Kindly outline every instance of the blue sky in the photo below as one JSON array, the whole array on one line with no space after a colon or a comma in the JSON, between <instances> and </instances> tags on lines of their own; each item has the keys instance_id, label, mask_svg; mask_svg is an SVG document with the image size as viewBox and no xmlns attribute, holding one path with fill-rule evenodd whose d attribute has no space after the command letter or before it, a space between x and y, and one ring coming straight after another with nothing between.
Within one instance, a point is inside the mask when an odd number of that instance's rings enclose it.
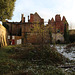
<instances>
[{"instance_id":1,"label":"blue sky","mask_svg":"<svg viewBox=\"0 0 75 75\"><path fill-rule=\"evenodd\" d=\"M43 19L44 17L44 21L48 21L48 19L51 19L53 17L55 20L55 15L58 14L60 14L62 19L63 16L65 16L70 26L70 28L75 28L74 24L75 26L75 0L17 0L15 4L15 9L14 10L12 19L8 21L12 21L17 22L21 20L21 14L25 14L24 15L26 19L27 22L27 16L31 14L29 13L34 13L37 12Z\"/></svg>"}]
</instances>

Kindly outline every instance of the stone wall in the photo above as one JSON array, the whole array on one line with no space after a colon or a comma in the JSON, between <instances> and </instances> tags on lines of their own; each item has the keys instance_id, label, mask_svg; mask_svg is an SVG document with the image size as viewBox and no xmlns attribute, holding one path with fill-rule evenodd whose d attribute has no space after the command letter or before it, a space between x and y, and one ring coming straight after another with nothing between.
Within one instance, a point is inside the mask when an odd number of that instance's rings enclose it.
<instances>
[{"instance_id":1,"label":"stone wall","mask_svg":"<svg viewBox=\"0 0 75 75\"><path fill-rule=\"evenodd\" d=\"M7 46L7 41L6 40L7 36L7 32L5 27L0 24L0 46Z\"/></svg>"},{"instance_id":2,"label":"stone wall","mask_svg":"<svg viewBox=\"0 0 75 75\"><path fill-rule=\"evenodd\" d=\"M55 42L58 43L64 43L64 39L63 34L59 33L54 34L56 33L52 33L52 42L55 43Z\"/></svg>"}]
</instances>

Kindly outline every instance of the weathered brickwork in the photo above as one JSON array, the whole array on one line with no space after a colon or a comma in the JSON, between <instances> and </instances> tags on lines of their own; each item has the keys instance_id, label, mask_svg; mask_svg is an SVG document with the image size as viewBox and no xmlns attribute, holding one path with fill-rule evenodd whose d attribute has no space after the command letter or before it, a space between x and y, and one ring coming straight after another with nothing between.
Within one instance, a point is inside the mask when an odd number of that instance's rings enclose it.
<instances>
[{"instance_id":1,"label":"weathered brickwork","mask_svg":"<svg viewBox=\"0 0 75 75\"><path fill-rule=\"evenodd\" d=\"M36 22L40 23L44 23L44 19L39 16L37 12L34 14L30 14L30 22L32 23Z\"/></svg>"},{"instance_id":2,"label":"weathered brickwork","mask_svg":"<svg viewBox=\"0 0 75 75\"><path fill-rule=\"evenodd\" d=\"M68 30L68 23L65 17L63 15L62 21L60 15L56 15L55 18L55 22L53 18L50 20L49 18L48 25L49 27L50 25L51 30L54 34L54 32L58 33L56 32L64 33L64 26L66 23L66 27Z\"/></svg>"},{"instance_id":3,"label":"weathered brickwork","mask_svg":"<svg viewBox=\"0 0 75 75\"><path fill-rule=\"evenodd\" d=\"M19 22L6 22L6 25L7 23L9 27L8 31L10 36L14 35L12 36L19 36L17 37L21 36L20 40L21 38L24 44L25 43L41 43L42 41L46 43L49 42L51 41L49 40L52 40L52 42L56 41L55 42L59 40L63 42L64 42L64 36L63 38L64 32L64 27L66 23L66 27L68 30L68 24L66 19L63 15L62 21L60 15L56 15L55 17L55 21L52 17L51 21L49 18L48 24L45 26L44 25L44 19L39 16L37 12L33 13L35 14L30 14L30 16L28 16L28 22L25 22L25 18L23 13L21 16L21 21ZM38 31L34 33L33 32L34 27L38 25L39 27L40 25L40 28L44 30L43 38L41 37L42 33L41 36L38 32ZM52 35L52 39L51 39L49 33L49 29L51 31Z\"/></svg>"},{"instance_id":4,"label":"weathered brickwork","mask_svg":"<svg viewBox=\"0 0 75 75\"><path fill-rule=\"evenodd\" d=\"M59 41L63 43L64 41L64 36L63 38L64 34L64 28L66 24L66 30L68 30L68 23L65 17L63 15L62 21L60 15L57 14L55 17L55 21L52 17L51 21L49 18L47 28L50 29L51 33L52 31L52 39L53 37L52 42L56 42Z\"/></svg>"}]
</instances>

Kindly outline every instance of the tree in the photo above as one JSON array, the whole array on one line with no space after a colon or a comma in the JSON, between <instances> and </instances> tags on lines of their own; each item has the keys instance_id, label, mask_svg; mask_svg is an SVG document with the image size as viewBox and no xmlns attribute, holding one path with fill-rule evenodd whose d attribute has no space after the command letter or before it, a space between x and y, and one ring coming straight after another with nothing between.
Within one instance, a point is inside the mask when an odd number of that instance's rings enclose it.
<instances>
[{"instance_id":1,"label":"tree","mask_svg":"<svg viewBox=\"0 0 75 75\"><path fill-rule=\"evenodd\" d=\"M39 23L37 21L36 25L34 22L33 26L33 30L31 32L36 35L37 35L36 39L37 43L42 43L43 45L44 39L44 29L42 28L41 27Z\"/></svg>"},{"instance_id":2,"label":"tree","mask_svg":"<svg viewBox=\"0 0 75 75\"><path fill-rule=\"evenodd\" d=\"M56 32L54 30L54 26L52 25L48 25L46 28L47 33L49 34L49 39L50 37L49 42L52 43L52 38L53 40L52 33L52 32Z\"/></svg>"},{"instance_id":3,"label":"tree","mask_svg":"<svg viewBox=\"0 0 75 75\"><path fill-rule=\"evenodd\" d=\"M16 0L0 0L0 21L4 22L6 18L7 19L11 19L11 18L13 15L14 5Z\"/></svg>"},{"instance_id":4,"label":"tree","mask_svg":"<svg viewBox=\"0 0 75 75\"><path fill-rule=\"evenodd\" d=\"M64 28L64 39L66 43L69 43L69 30L68 30L66 22L65 21Z\"/></svg>"},{"instance_id":5,"label":"tree","mask_svg":"<svg viewBox=\"0 0 75 75\"><path fill-rule=\"evenodd\" d=\"M27 32L25 32L25 40L27 44Z\"/></svg>"},{"instance_id":6,"label":"tree","mask_svg":"<svg viewBox=\"0 0 75 75\"><path fill-rule=\"evenodd\" d=\"M50 40L51 36L51 32L48 31L50 30L43 26L45 25L37 23L35 23L37 24L33 24L33 28L31 32L32 32L32 34L35 34L37 43L42 44L42 45L46 43L50 43L51 41ZM34 35L32 35L32 36L33 36Z\"/></svg>"},{"instance_id":7,"label":"tree","mask_svg":"<svg viewBox=\"0 0 75 75\"><path fill-rule=\"evenodd\" d=\"M51 30L49 30L50 42L51 44L52 42L52 34Z\"/></svg>"}]
</instances>

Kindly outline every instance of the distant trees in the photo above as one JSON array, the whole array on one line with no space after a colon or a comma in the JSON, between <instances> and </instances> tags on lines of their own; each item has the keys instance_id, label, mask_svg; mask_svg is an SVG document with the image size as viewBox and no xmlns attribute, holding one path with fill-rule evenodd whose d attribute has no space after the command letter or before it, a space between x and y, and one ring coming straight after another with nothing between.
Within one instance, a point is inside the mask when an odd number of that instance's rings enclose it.
<instances>
[{"instance_id":1,"label":"distant trees","mask_svg":"<svg viewBox=\"0 0 75 75\"><path fill-rule=\"evenodd\" d=\"M73 34L69 36L69 39L71 43L75 42L75 35Z\"/></svg>"},{"instance_id":2,"label":"distant trees","mask_svg":"<svg viewBox=\"0 0 75 75\"><path fill-rule=\"evenodd\" d=\"M16 0L0 0L0 21L4 22L6 18L7 19L11 19L12 15L13 15L14 5Z\"/></svg>"}]
</instances>

